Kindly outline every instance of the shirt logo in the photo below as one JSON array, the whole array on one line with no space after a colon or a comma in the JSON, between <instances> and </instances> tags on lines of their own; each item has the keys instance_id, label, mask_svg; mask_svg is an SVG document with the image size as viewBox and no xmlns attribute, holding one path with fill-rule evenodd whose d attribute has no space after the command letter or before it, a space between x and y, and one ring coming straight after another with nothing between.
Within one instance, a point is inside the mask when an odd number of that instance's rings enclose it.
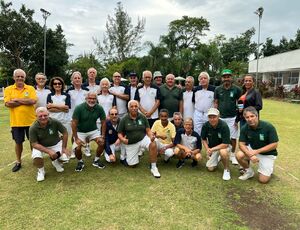
<instances>
[{"instance_id":1,"label":"shirt logo","mask_svg":"<svg viewBox=\"0 0 300 230\"><path fill-rule=\"evenodd\" d=\"M265 140L264 135L265 134L259 134L259 139L260 141L264 141Z\"/></svg>"},{"instance_id":2,"label":"shirt logo","mask_svg":"<svg viewBox=\"0 0 300 230\"><path fill-rule=\"evenodd\" d=\"M49 129L49 135L52 135L54 133L52 129Z\"/></svg>"},{"instance_id":3,"label":"shirt logo","mask_svg":"<svg viewBox=\"0 0 300 230\"><path fill-rule=\"evenodd\" d=\"M222 137L220 132L219 134L218 132L218 138L221 138Z\"/></svg>"},{"instance_id":4,"label":"shirt logo","mask_svg":"<svg viewBox=\"0 0 300 230\"><path fill-rule=\"evenodd\" d=\"M140 120L138 120L138 125L142 125L142 121Z\"/></svg>"},{"instance_id":5,"label":"shirt logo","mask_svg":"<svg viewBox=\"0 0 300 230\"><path fill-rule=\"evenodd\" d=\"M231 98L232 96L233 98L234 94L231 90L230 95Z\"/></svg>"},{"instance_id":6,"label":"shirt logo","mask_svg":"<svg viewBox=\"0 0 300 230\"><path fill-rule=\"evenodd\" d=\"M24 95L26 97L30 96L29 95L29 92L25 92Z\"/></svg>"}]
</instances>

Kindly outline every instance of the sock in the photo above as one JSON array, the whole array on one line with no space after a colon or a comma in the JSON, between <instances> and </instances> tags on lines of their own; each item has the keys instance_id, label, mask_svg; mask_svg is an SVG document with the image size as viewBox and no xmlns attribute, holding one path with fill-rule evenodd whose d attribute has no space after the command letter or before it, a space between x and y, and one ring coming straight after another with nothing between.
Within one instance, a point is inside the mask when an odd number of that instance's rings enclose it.
<instances>
[{"instance_id":1,"label":"sock","mask_svg":"<svg viewBox=\"0 0 300 230\"><path fill-rule=\"evenodd\" d=\"M82 162L83 164L83 160L81 159L79 160L78 161L78 162Z\"/></svg>"},{"instance_id":2,"label":"sock","mask_svg":"<svg viewBox=\"0 0 300 230\"><path fill-rule=\"evenodd\" d=\"M156 165L156 161L155 163L151 163L151 168L158 167Z\"/></svg>"},{"instance_id":3,"label":"sock","mask_svg":"<svg viewBox=\"0 0 300 230\"><path fill-rule=\"evenodd\" d=\"M94 160L94 161L98 161L100 158L96 156Z\"/></svg>"}]
</instances>

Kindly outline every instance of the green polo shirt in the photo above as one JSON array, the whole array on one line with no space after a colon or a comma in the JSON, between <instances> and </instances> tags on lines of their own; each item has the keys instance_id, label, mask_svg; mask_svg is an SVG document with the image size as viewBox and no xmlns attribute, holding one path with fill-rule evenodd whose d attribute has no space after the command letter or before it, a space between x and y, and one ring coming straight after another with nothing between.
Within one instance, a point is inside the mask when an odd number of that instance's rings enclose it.
<instances>
[{"instance_id":1,"label":"green polo shirt","mask_svg":"<svg viewBox=\"0 0 300 230\"><path fill-rule=\"evenodd\" d=\"M60 121L57 120L50 117L48 123L46 127L41 127L38 121L35 121L31 126L29 130L29 139L31 143L36 143L40 144L45 147L48 147L56 145L61 139L59 133L66 133L67 131Z\"/></svg>"},{"instance_id":2,"label":"green polo shirt","mask_svg":"<svg viewBox=\"0 0 300 230\"><path fill-rule=\"evenodd\" d=\"M220 144L230 144L230 133L228 125L223 121L220 118L216 127L214 129L208 121L203 125L201 133L201 138L208 141L208 144L209 148L212 148Z\"/></svg>"},{"instance_id":3,"label":"green polo shirt","mask_svg":"<svg viewBox=\"0 0 300 230\"><path fill-rule=\"evenodd\" d=\"M248 146L249 144L253 150L258 149L263 147L269 144L274 143L279 141L278 136L276 130L274 126L268 122L260 120L258 125L256 129L252 129L249 125L245 125L241 128L239 140L241 142L245 142ZM277 156L277 151L276 149L265 153L260 153L263 155L272 155Z\"/></svg>"},{"instance_id":4,"label":"green polo shirt","mask_svg":"<svg viewBox=\"0 0 300 230\"><path fill-rule=\"evenodd\" d=\"M169 112L169 117L172 117L174 112L179 112L179 103L182 99L183 101L183 94L181 89L175 86L174 87L170 89L165 84L160 87L161 98L160 105L160 109L167 109Z\"/></svg>"},{"instance_id":5,"label":"green polo shirt","mask_svg":"<svg viewBox=\"0 0 300 230\"><path fill-rule=\"evenodd\" d=\"M128 140L128 144L132 144L136 143L140 141L145 137L146 133L146 128L150 128L147 118L143 115L139 113L136 119L132 119L128 114L124 117L122 118L118 127L118 133L124 133L122 134L127 136L126 137Z\"/></svg>"},{"instance_id":6,"label":"green polo shirt","mask_svg":"<svg viewBox=\"0 0 300 230\"><path fill-rule=\"evenodd\" d=\"M229 89L225 89L223 85L216 87L214 94L214 99L218 99L218 109L220 112L220 117L223 118L228 118L235 117L237 113L236 108L237 110L237 105L236 105L238 100L242 94L242 90L237 86L236 85L232 85Z\"/></svg>"},{"instance_id":7,"label":"green polo shirt","mask_svg":"<svg viewBox=\"0 0 300 230\"><path fill-rule=\"evenodd\" d=\"M96 122L99 117L101 121L106 119L106 116L104 110L101 106L97 104L93 107L92 108L88 106L86 102L84 102L76 107L73 114L72 119L73 119L78 121L77 131L80 132L86 133L92 131L97 130L97 127Z\"/></svg>"}]
</instances>

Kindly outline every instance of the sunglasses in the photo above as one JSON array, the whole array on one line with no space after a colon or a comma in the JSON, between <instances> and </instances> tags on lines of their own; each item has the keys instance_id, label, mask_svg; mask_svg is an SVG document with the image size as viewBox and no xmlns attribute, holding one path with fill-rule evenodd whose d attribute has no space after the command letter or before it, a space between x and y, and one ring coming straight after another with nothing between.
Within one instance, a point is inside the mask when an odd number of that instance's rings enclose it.
<instances>
[{"instance_id":1,"label":"sunglasses","mask_svg":"<svg viewBox=\"0 0 300 230\"><path fill-rule=\"evenodd\" d=\"M57 82L52 84L55 85L62 85L62 83L58 82L60 83Z\"/></svg>"},{"instance_id":2,"label":"sunglasses","mask_svg":"<svg viewBox=\"0 0 300 230\"><path fill-rule=\"evenodd\" d=\"M119 115L116 113L111 113L110 115L115 116Z\"/></svg>"},{"instance_id":3,"label":"sunglasses","mask_svg":"<svg viewBox=\"0 0 300 230\"><path fill-rule=\"evenodd\" d=\"M22 78L22 79L26 77L24 76L14 76L17 78Z\"/></svg>"}]
</instances>

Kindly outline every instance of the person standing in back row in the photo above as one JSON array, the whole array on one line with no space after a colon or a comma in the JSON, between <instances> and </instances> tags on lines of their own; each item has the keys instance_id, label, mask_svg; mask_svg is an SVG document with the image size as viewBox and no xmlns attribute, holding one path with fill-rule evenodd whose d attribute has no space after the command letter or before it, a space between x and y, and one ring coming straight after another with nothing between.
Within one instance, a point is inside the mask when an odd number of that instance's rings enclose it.
<instances>
[{"instance_id":1,"label":"person standing in back row","mask_svg":"<svg viewBox=\"0 0 300 230\"><path fill-rule=\"evenodd\" d=\"M37 96L34 87L29 85L25 84L26 73L21 69L16 69L13 73L14 84L5 88L4 95L4 100L5 106L9 108L10 116L10 123L12 136L15 142L16 163L12 169L13 172L18 172L21 168L21 157L23 149L23 143L25 140L25 133L28 139L29 135L29 128L31 124L35 121L35 110L34 105L37 100Z\"/></svg>"},{"instance_id":2,"label":"person standing in back row","mask_svg":"<svg viewBox=\"0 0 300 230\"><path fill-rule=\"evenodd\" d=\"M237 86L233 84L232 75L232 71L229 69L224 69L222 72L222 85L218 86L215 91L214 96L215 107L220 111L220 118L227 123L230 130L231 147L230 159L232 163L237 165L238 163L235 157L235 153L237 140L238 136L238 124L236 123L237 107L237 103L243 91Z\"/></svg>"}]
</instances>

